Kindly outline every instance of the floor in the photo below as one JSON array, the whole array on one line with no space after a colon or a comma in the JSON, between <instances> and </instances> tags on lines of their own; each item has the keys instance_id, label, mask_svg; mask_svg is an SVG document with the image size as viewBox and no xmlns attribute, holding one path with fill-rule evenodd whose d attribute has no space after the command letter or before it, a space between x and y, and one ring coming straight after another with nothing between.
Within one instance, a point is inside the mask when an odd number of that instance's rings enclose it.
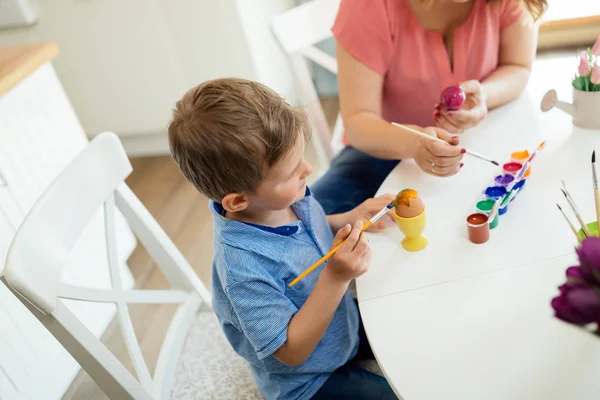
<instances>
[{"instance_id":1,"label":"floor","mask_svg":"<svg viewBox=\"0 0 600 400\"><path fill-rule=\"evenodd\" d=\"M132 158L133 171L126 182L173 241L193 267L203 282L210 287L211 278L212 240L212 222L207 199L195 190L183 177L175 164L170 157ZM150 370L154 369L159 350L167 328L175 309L174 305L137 305L130 309L132 320L141 349ZM143 247L138 246L128 261L138 289L164 289L169 285ZM81 370L62 400L103 400L107 398L85 371ZM113 321L102 339L113 353L131 370L131 365L126 348L116 321ZM338 108L337 97L322 99L322 104L331 127L335 122ZM307 159L313 164L314 170L312 177L316 178L322 168L316 161L316 156L311 147L307 146Z\"/></svg>"}]
</instances>

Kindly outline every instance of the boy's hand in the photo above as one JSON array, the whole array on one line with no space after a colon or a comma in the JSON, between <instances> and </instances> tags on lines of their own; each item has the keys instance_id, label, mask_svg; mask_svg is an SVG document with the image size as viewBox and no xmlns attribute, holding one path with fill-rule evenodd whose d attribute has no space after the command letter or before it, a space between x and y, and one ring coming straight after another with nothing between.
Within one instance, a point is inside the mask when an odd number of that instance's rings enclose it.
<instances>
[{"instance_id":1,"label":"boy's hand","mask_svg":"<svg viewBox=\"0 0 600 400\"><path fill-rule=\"evenodd\" d=\"M336 246L345 239L346 240L328 262L326 267L333 276L340 281L346 283L364 274L368 269L371 259L371 251L366 236L361 231L363 225L363 221L357 221L351 230L350 223L338 231L333 241L332 248Z\"/></svg>"},{"instance_id":2,"label":"boy's hand","mask_svg":"<svg viewBox=\"0 0 600 400\"><path fill-rule=\"evenodd\" d=\"M368 199L354 209L348 212L349 222L354 223L360 220L365 223L377 213L395 199L395 196L391 194L385 194L377 197ZM377 221L366 230L370 232L377 232L385 229L387 225L385 219L389 218L394 224L395 222L394 209L390 209L387 213L388 214Z\"/></svg>"}]
</instances>

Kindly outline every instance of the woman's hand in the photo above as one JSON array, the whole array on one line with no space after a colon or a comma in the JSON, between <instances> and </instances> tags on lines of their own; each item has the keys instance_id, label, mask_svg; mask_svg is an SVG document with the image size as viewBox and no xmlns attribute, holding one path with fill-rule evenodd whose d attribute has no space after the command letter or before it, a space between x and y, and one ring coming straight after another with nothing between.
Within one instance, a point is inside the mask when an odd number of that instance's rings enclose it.
<instances>
[{"instance_id":1,"label":"woman's hand","mask_svg":"<svg viewBox=\"0 0 600 400\"><path fill-rule=\"evenodd\" d=\"M474 127L487 116L487 112L486 97L480 82L476 80L470 80L460 84L466 94L466 99L464 104L459 110L453 111L448 110L438 104L435 109L434 114L435 121L436 126L442 128L451 133L461 133L465 130Z\"/></svg>"},{"instance_id":2,"label":"woman's hand","mask_svg":"<svg viewBox=\"0 0 600 400\"><path fill-rule=\"evenodd\" d=\"M440 128L428 127L423 130L424 133L442 139L449 144L443 144L436 141L422 138L417 144L414 158L418 166L424 171L432 175L444 177L453 175L457 173L463 165L461 161L464 154L465 150L459 147L459 138Z\"/></svg>"}]
</instances>

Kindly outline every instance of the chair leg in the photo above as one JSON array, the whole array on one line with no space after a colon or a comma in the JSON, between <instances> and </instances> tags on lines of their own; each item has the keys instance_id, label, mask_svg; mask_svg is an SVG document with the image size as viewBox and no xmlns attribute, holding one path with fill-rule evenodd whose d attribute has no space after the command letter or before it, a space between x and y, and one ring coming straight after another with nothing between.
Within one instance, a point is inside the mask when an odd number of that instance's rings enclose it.
<instances>
[{"instance_id":1,"label":"chair leg","mask_svg":"<svg viewBox=\"0 0 600 400\"><path fill-rule=\"evenodd\" d=\"M143 389L139 383L104 345L78 320L62 302L58 301L55 311L51 314L44 314L9 286L4 277L0 277L0 279L19 300L44 326L72 356L98 385L101 390L111 399L136 400L153 400L151 396Z\"/></svg>"}]
</instances>

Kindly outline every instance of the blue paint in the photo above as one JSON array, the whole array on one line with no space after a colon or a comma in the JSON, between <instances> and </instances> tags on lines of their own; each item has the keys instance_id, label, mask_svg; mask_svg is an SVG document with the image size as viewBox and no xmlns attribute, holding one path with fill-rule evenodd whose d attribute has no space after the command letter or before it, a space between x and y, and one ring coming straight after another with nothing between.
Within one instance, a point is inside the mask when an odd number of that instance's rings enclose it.
<instances>
[{"instance_id":1,"label":"blue paint","mask_svg":"<svg viewBox=\"0 0 600 400\"><path fill-rule=\"evenodd\" d=\"M484 193L489 198L497 199L500 198L506 194L506 188L501 186L491 186L486 189Z\"/></svg>"}]
</instances>

